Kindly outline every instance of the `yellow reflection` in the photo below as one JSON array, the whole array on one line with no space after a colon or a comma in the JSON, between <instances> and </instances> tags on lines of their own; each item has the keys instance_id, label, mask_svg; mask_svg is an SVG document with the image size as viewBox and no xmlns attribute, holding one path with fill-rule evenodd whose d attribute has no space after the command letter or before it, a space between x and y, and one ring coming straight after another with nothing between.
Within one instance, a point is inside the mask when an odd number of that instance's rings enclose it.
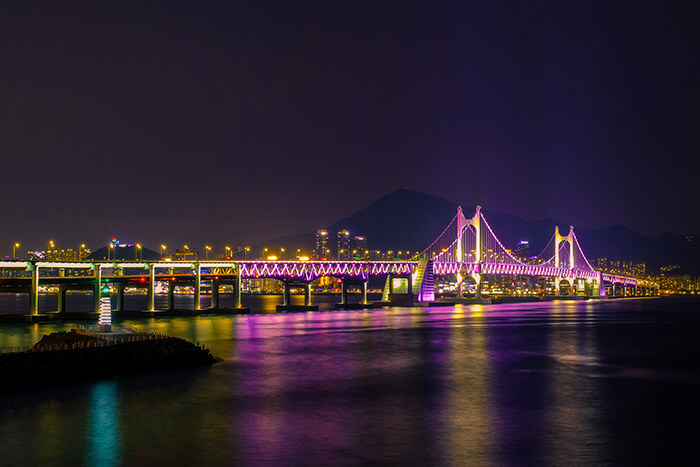
<instances>
[{"instance_id":1,"label":"yellow reflection","mask_svg":"<svg viewBox=\"0 0 700 467\"><path fill-rule=\"evenodd\" d=\"M449 452L450 464L461 465L470 459L486 459L491 449L491 428L494 424L491 411L492 403L490 395L490 389L488 361L489 356L484 327L461 326L452 326L450 330L449 357L453 379L449 391L450 401L446 407L449 411L448 422L451 426L446 430L450 435L448 448ZM481 306L477 305L477 313L481 313Z\"/></svg>"}]
</instances>

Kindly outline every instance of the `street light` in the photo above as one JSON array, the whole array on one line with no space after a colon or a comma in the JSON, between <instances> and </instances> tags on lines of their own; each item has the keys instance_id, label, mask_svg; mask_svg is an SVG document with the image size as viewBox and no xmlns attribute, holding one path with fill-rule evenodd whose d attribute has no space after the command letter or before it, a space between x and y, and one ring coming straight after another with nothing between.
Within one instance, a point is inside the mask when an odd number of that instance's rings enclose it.
<instances>
[{"instance_id":1,"label":"street light","mask_svg":"<svg viewBox=\"0 0 700 467\"><path fill-rule=\"evenodd\" d=\"M250 250L250 247L246 246L244 249L244 260L247 260L247 255Z\"/></svg>"},{"instance_id":2,"label":"street light","mask_svg":"<svg viewBox=\"0 0 700 467\"><path fill-rule=\"evenodd\" d=\"M81 244L79 247L79 249L78 260L81 261L82 259L82 251L86 246L85 244Z\"/></svg>"},{"instance_id":3,"label":"street light","mask_svg":"<svg viewBox=\"0 0 700 467\"><path fill-rule=\"evenodd\" d=\"M228 259L232 258L231 248L229 246L225 246L225 258Z\"/></svg>"},{"instance_id":4,"label":"street light","mask_svg":"<svg viewBox=\"0 0 700 467\"><path fill-rule=\"evenodd\" d=\"M112 254L112 250L114 249L114 244L110 242L109 246L108 255L108 260L113 259L111 258ZM114 259L116 260L116 256Z\"/></svg>"},{"instance_id":5,"label":"street light","mask_svg":"<svg viewBox=\"0 0 700 467\"><path fill-rule=\"evenodd\" d=\"M20 247L20 243L16 242L13 246L13 259L16 259L16 248Z\"/></svg>"},{"instance_id":6,"label":"street light","mask_svg":"<svg viewBox=\"0 0 700 467\"><path fill-rule=\"evenodd\" d=\"M135 254L135 260L138 259L138 255L140 254L142 246L140 246L142 245L137 243L136 245Z\"/></svg>"},{"instance_id":7,"label":"street light","mask_svg":"<svg viewBox=\"0 0 700 467\"><path fill-rule=\"evenodd\" d=\"M163 244L160 245L161 251L161 257L162 259L165 255L167 248L167 246Z\"/></svg>"},{"instance_id":8,"label":"street light","mask_svg":"<svg viewBox=\"0 0 700 467\"><path fill-rule=\"evenodd\" d=\"M208 254L210 250L211 252L211 246L207 245L205 245L205 260L208 260Z\"/></svg>"}]
</instances>

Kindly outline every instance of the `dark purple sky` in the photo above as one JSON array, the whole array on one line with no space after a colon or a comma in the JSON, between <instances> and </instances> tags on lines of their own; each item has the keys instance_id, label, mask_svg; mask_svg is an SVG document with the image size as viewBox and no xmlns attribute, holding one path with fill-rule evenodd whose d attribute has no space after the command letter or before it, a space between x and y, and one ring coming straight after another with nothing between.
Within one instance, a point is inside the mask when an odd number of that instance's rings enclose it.
<instances>
[{"instance_id":1,"label":"dark purple sky","mask_svg":"<svg viewBox=\"0 0 700 467\"><path fill-rule=\"evenodd\" d=\"M94 247L113 235L147 244L238 244L314 229L351 213L392 190L405 187L529 219L553 217L586 229L620 223L646 234L700 231L697 159L699 117L698 14L692 2L477 2L318 2L143 2L139 1L87 2L23 1L0 5L0 172L2 179L0 250L4 255L14 240L38 249L51 238L66 246L87 242Z\"/></svg>"}]
</instances>

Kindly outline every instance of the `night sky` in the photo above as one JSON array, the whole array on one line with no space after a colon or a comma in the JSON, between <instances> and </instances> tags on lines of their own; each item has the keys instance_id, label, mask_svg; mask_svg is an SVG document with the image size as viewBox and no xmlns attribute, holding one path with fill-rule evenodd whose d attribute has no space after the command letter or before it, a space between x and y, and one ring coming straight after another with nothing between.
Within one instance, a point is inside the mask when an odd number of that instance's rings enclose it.
<instances>
[{"instance_id":1,"label":"night sky","mask_svg":"<svg viewBox=\"0 0 700 467\"><path fill-rule=\"evenodd\" d=\"M0 11L0 172L2 183L0 253L7 255L14 241L22 242L22 250L45 247L50 238L66 248L84 242L95 248L113 236L147 245L237 245L316 229L356 211L382 195L404 187L532 220L550 216L585 230L620 223L647 235L700 231L698 204L699 17L692 2L533 1L511 2L323 2L197 2L87 1L3 2Z\"/></svg>"}]
</instances>

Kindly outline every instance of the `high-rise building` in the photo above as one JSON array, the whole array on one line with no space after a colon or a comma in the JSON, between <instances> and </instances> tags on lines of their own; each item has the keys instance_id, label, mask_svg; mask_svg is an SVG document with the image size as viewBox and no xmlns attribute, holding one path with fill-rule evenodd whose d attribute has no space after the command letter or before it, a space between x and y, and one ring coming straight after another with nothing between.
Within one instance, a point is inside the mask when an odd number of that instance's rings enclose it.
<instances>
[{"instance_id":1,"label":"high-rise building","mask_svg":"<svg viewBox=\"0 0 700 467\"><path fill-rule=\"evenodd\" d=\"M359 260L364 260L368 259L369 253L367 243L367 237L363 236L356 236L353 238L352 255L352 259Z\"/></svg>"},{"instance_id":2,"label":"high-rise building","mask_svg":"<svg viewBox=\"0 0 700 467\"><path fill-rule=\"evenodd\" d=\"M528 259L529 255L529 241L523 240L516 244L516 245L513 249L513 255L522 260Z\"/></svg>"},{"instance_id":3,"label":"high-rise building","mask_svg":"<svg viewBox=\"0 0 700 467\"><path fill-rule=\"evenodd\" d=\"M321 229L316 232L316 241L314 253L315 259L326 259L329 257L328 240L328 233L326 229Z\"/></svg>"},{"instance_id":4,"label":"high-rise building","mask_svg":"<svg viewBox=\"0 0 700 467\"><path fill-rule=\"evenodd\" d=\"M337 256L338 260L351 260L350 237L350 233L347 229L343 229L337 233Z\"/></svg>"}]
</instances>

